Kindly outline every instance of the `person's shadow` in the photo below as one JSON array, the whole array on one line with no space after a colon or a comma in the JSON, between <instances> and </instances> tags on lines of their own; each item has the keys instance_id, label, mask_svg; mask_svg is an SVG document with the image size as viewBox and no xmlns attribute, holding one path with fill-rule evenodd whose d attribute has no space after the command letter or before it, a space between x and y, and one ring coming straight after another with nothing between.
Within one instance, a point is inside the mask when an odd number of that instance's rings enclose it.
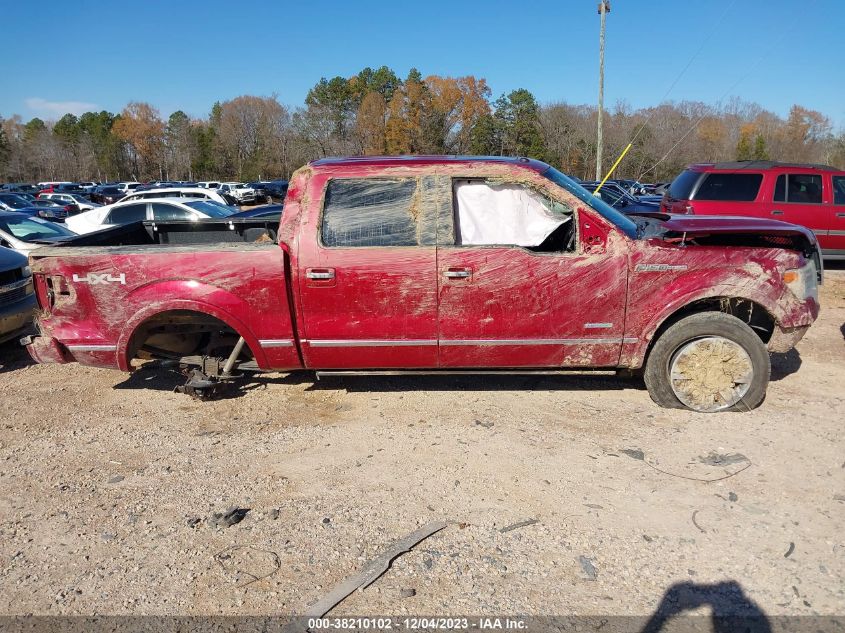
<instances>
[{"instance_id":1,"label":"person's shadow","mask_svg":"<svg viewBox=\"0 0 845 633\"><path fill-rule=\"evenodd\" d=\"M671 619L698 608L709 605L711 609L712 629L714 633L734 633L738 631L746 633L771 633L770 622L763 610L748 597L736 581L728 581L714 584L679 583L672 586L667 590L656 610L643 627L641 633L657 633L663 629Z\"/></svg>"}]
</instances>

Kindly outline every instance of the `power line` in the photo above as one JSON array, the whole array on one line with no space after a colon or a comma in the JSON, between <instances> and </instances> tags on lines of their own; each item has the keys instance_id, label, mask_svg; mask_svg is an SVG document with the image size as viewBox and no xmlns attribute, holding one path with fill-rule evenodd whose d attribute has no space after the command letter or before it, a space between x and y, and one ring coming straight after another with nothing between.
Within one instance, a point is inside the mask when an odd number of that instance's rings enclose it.
<instances>
[{"instance_id":1,"label":"power line","mask_svg":"<svg viewBox=\"0 0 845 633\"><path fill-rule=\"evenodd\" d=\"M769 55L778 45L799 26L799 22L794 22L791 26L786 29L773 45L757 58L749 68L747 72L743 75L720 96L717 105L721 105L724 98L738 86L742 82L749 77L763 59ZM642 172L638 175L637 180L638 180L658 167L683 141L710 113L706 112L693 123L693 124L669 150L650 168ZM811 13L811 8L815 6L818 0L811 0L811 4L806 10Z\"/></svg>"}]
</instances>

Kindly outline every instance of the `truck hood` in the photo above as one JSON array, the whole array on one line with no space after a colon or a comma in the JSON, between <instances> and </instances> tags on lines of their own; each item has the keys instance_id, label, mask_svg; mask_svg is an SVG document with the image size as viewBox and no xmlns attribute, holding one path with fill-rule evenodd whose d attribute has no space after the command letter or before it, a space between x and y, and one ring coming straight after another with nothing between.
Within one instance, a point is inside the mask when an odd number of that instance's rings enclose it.
<instances>
[{"instance_id":1,"label":"truck hood","mask_svg":"<svg viewBox=\"0 0 845 633\"><path fill-rule=\"evenodd\" d=\"M777 220L740 216L714 216L674 215L664 214L661 218L665 230L679 233L684 232L690 235L735 233L748 233L766 235L802 235L812 244L816 243L815 233L805 227Z\"/></svg>"},{"instance_id":2,"label":"truck hood","mask_svg":"<svg viewBox=\"0 0 845 633\"><path fill-rule=\"evenodd\" d=\"M806 256L817 260L817 266L821 269L819 249L815 234L809 228L777 220L739 216L712 216L676 215L653 213L632 214L632 218L638 225L639 237L643 239L658 238L669 241L676 241L690 244L778 248L786 248L800 251Z\"/></svg>"}]
</instances>

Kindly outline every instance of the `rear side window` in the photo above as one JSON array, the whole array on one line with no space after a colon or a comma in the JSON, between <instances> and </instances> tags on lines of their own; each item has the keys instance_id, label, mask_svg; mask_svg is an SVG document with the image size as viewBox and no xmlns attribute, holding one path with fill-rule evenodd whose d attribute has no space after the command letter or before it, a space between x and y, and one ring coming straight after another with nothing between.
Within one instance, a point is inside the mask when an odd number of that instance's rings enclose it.
<instances>
[{"instance_id":1,"label":"rear side window","mask_svg":"<svg viewBox=\"0 0 845 633\"><path fill-rule=\"evenodd\" d=\"M822 204L822 175L804 174L783 174L778 176L773 197L774 202L814 204ZM834 177L834 190L836 190L835 179Z\"/></svg>"},{"instance_id":2,"label":"rear side window","mask_svg":"<svg viewBox=\"0 0 845 633\"><path fill-rule=\"evenodd\" d=\"M833 182L834 204L839 205L845 205L845 176L833 176Z\"/></svg>"},{"instance_id":3,"label":"rear side window","mask_svg":"<svg viewBox=\"0 0 845 633\"><path fill-rule=\"evenodd\" d=\"M131 204L113 209L110 213L107 222L109 224L124 224L134 222L142 221L146 219L146 203L140 203L138 204Z\"/></svg>"},{"instance_id":4,"label":"rear side window","mask_svg":"<svg viewBox=\"0 0 845 633\"><path fill-rule=\"evenodd\" d=\"M708 173L695 195L695 200L726 201L752 201L756 199L763 178L762 174L716 173Z\"/></svg>"},{"instance_id":5,"label":"rear side window","mask_svg":"<svg viewBox=\"0 0 845 633\"><path fill-rule=\"evenodd\" d=\"M322 244L328 247L407 246L418 246L416 219L413 209L417 188L416 179L343 179L330 181L326 193L321 230Z\"/></svg>"},{"instance_id":6,"label":"rear side window","mask_svg":"<svg viewBox=\"0 0 845 633\"><path fill-rule=\"evenodd\" d=\"M806 174L789 174L787 181L787 202L797 203L816 204L822 203L822 179L821 175Z\"/></svg>"},{"instance_id":7,"label":"rear side window","mask_svg":"<svg viewBox=\"0 0 845 633\"><path fill-rule=\"evenodd\" d=\"M153 217L156 220L162 221L181 220L190 220L195 217L191 212L173 205L162 203L152 203Z\"/></svg>"},{"instance_id":8,"label":"rear side window","mask_svg":"<svg viewBox=\"0 0 845 633\"><path fill-rule=\"evenodd\" d=\"M683 200L689 199L693 188L701 175L701 173L689 170L684 170L671 184L668 191L670 197Z\"/></svg>"}]
</instances>

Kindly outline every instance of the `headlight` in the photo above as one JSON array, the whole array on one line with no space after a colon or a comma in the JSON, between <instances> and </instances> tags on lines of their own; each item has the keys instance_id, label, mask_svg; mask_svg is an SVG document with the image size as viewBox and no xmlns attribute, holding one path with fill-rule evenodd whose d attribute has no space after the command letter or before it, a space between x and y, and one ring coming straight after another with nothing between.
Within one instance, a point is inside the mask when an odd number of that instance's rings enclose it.
<instances>
[{"instance_id":1,"label":"headlight","mask_svg":"<svg viewBox=\"0 0 845 633\"><path fill-rule=\"evenodd\" d=\"M23 277L25 278L30 277L32 276L32 272L31 267L27 265L22 269Z\"/></svg>"},{"instance_id":2,"label":"headlight","mask_svg":"<svg viewBox=\"0 0 845 633\"><path fill-rule=\"evenodd\" d=\"M817 273L814 261L810 260L805 265L798 269L793 269L785 271L782 277L784 282L794 295L798 298L803 300L811 297L818 303L818 296Z\"/></svg>"}]
</instances>

